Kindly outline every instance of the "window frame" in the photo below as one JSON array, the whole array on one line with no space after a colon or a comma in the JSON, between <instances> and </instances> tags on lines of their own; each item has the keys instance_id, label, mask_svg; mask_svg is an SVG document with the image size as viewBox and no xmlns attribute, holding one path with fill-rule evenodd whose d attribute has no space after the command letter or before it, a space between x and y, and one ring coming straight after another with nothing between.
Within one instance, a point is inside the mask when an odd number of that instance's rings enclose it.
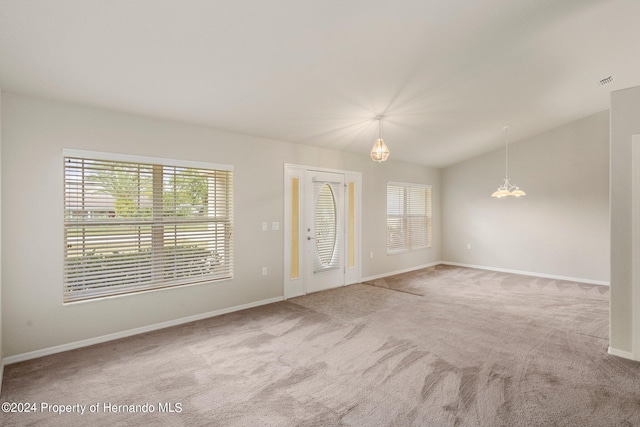
<instances>
[{"instance_id":1,"label":"window frame","mask_svg":"<svg viewBox=\"0 0 640 427\"><path fill-rule=\"evenodd\" d=\"M386 224L387 228L386 249L387 255L392 255L405 253L432 248L432 223L433 219L432 210L432 185L401 182L388 181L386 187ZM425 214L411 214L407 212L410 198L408 195L410 189L424 189L425 207ZM417 239L411 231L412 229L409 225L409 219L424 218L425 224L425 235L424 237L426 241L424 245L414 245L413 242ZM390 214L390 187L400 187L402 190L402 212L398 214ZM394 220L400 223L402 228L402 234L404 234L404 245L398 249L396 244L392 244L390 225L390 220Z\"/></svg>"},{"instance_id":2,"label":"window frame","mask_svg":"<svg viewBox=\"0 0 640 427\"><path fill-rule=\"evenodd\" d=\"M63 303L66 304L128 295L165 289L229 280L233 279L234 253L234 231L233 165L143 156L63 148L62 152L63 176L63 206L65 213L63 217ZM169 280L165 279L159 282L153 279L138 285L117 285L109 292L108 285L96 286L93 292L88 291L74 297L72 281L67 279L71 268L68 255L69 235L68 231L74 227L84 231L91 224L86 220L74 221L73 217L67 218L67 209L72 205L68 200L71 193L68 187L67 159L72 158L101 162L127 163L139 167L153 167L154 201L156 196L156 186L160 185L161 194L165 194L163 187L166 179L179 176L177 170L194 169L213 173L213 184L218 185L217 175L223 174L223 194L222 198L226 214L218 218L217 213L212 216L211 211L207 211L200 222L204 224L223 224L225 232L223 238L215 237L216 232L205 241L207 245L212 244L217 248L220 244L225 247L220 277L192 274L193 277ZM156 216L155 209L147 227L172 227L178 230L180 223L175 213L171 216L162 215ZM164 273L172 271L164 266L158 268L152 265L151 277L160 272ZM183 267L180 253L174 252L173 262ZM151 243L148 256L155 257L158 252L154 243ZM123 222L123 218L117 218L109 228ZM163 245L162 256L167 256L165 250L172 247ZM168 218L174 218L173 225L166 223ZM107 274L115 274L114 269L110 266ZM174 175L164 173L174 167ZM90 192L84 193L84 183L80 198ZM219 203L216 186L216 198L214 203ZM188 214L187 222L194 222ZM190 246L197 249L198 242ZM156 170L160 170L160 175L156 176ZM112 221L103 219L103 223ZM76 193L73 197L80 197ZM185 247L176 247L177 250ZM179 273L183 272L181 267Z\"/></svg>"}]
</instances>

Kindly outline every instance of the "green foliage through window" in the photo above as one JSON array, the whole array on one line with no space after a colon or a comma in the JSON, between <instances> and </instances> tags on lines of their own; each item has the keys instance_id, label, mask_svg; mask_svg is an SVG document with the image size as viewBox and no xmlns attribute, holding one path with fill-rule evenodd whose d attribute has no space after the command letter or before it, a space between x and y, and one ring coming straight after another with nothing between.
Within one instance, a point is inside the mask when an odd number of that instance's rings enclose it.
<instances>
[{"instance_id":1,"label":"green foliage through window","mask_svg":"<svg viewBox=\"0 0 640 427\"><path fill-rule=\"evenodd\" d=\"M229 278L232 274L232 171L224 170L162 165L149 163L131 163L67 156L65 162L65 301L69 301L170 286Z\"/></svg>"}]
</instances>

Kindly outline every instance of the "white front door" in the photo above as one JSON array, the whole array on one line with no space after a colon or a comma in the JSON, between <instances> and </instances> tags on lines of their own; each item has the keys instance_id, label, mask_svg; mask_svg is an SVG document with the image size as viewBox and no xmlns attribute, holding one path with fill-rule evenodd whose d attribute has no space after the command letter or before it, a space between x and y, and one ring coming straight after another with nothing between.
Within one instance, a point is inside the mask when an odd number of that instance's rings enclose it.
<instances>
[{"instance_id":1,"label":"white front door","mask_svg":"<svg viewBox=\"0 0 640 427\"><path fill-rule=\"evenodd\" d=\"M305 243L306 263L306 293L315 292L345 285L345 205L344 196L345 179L343 174L306 170L305 175L305 217L303 238Z\"/></svg>"}]
</instances>

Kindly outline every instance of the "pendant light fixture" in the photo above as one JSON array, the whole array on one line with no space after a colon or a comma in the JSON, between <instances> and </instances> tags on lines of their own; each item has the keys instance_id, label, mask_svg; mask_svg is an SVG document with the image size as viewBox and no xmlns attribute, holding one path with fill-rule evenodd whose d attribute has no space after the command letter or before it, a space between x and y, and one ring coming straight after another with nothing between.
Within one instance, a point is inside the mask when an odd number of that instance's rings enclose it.
<instances>
[{"instance_id":1,"label":"pendant light fixture","mask_svg":"<svg viewBox=\"0 0 640 427\"><path fill-rule=\"evenodd\" d=\"M510 196L519 197L524 196L527 194L517 186L511 183L508 174L508 134L509 126L505 126L503 129L505 130L505 178L503 184L490 196L496 198L500 198Z\"/></svg>"},{"instance_id":2,"label":"pendant light fixture","mask_svg":"<svg viewBox=\"0 0 640 427\"><path fill-rule=\"evenodd\" d=\"M378 134L378 138L374 144L370 154L373 161L382 162L387 160L390 154L389 150L381 136L381 121L384 116L380 115L375 118L378 120L378 128L379 132Z\"/></svg>"}]
</instances>

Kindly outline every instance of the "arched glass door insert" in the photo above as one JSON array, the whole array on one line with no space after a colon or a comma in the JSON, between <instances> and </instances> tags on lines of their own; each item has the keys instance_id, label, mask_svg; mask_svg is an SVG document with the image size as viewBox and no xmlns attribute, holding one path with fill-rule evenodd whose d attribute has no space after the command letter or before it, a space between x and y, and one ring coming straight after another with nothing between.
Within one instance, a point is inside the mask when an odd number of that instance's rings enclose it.
<instances>
[{"instance_id":1,"label":"arched glass door insert","mask_svg":"<svg viewBox=\"0 0 640 427\"><path fill-rule=\"evenodd\" d=\"M338 240L338 224L337 203L335 195L329 183L323 183L319 188L315 200L315 235L317 260L316 261L316 270L330 268L335 264L334 259L336 252Z\"/></svg>"}]
</instances>

